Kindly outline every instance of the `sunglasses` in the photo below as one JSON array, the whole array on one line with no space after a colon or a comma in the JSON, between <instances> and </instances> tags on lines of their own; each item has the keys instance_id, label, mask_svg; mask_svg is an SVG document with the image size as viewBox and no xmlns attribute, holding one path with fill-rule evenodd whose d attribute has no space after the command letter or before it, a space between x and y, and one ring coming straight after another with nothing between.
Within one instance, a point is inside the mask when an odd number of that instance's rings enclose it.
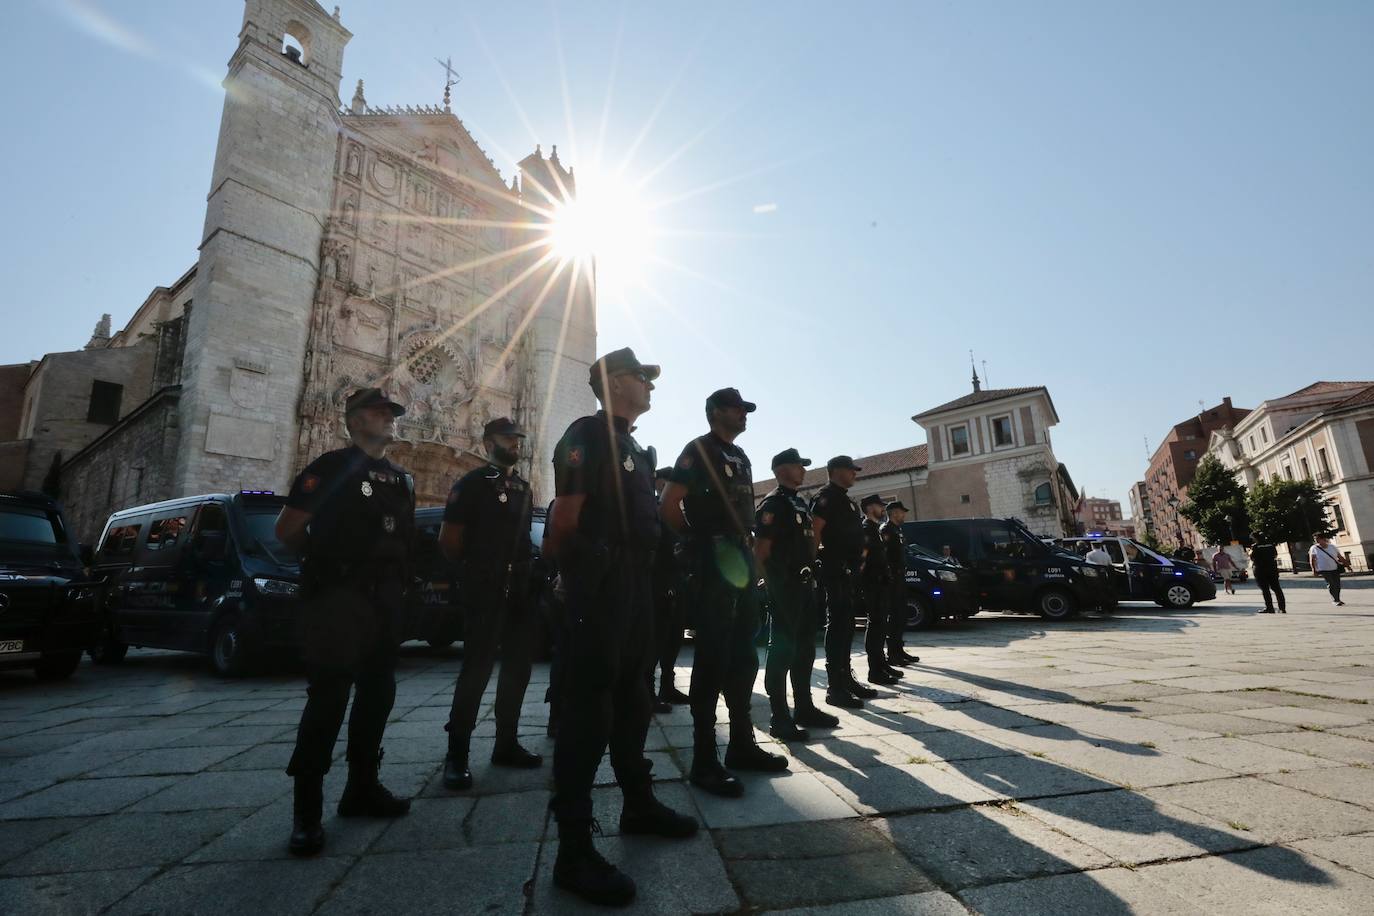
<instances>
[{"instance_id":1,"label":"sunglasses","mask_svg":"<svg viewBox=\"0 0 1374 916\"><path fill-rule=\"evenodd\" d=\"M634 370L621 373L619 375L631 377L636 379L643 383L648 384L651 380L647 372L640 370Z\"/></svg>"}]
</instances>

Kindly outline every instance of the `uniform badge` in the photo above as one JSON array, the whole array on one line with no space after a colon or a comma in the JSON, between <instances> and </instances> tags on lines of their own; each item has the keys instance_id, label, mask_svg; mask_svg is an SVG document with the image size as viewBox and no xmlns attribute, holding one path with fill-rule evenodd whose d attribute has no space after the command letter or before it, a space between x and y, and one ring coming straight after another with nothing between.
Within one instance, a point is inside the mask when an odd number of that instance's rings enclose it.
<instances>
[{"instance_id":1,"label":"uniform badge","mask_svg":"<svg viewBox=\"0 0 1374 916\"><path fill-rule=\"evenodd\" d=\"M734 473L732 465L727 463L724 467L724 472L727 477L733 477Z\"/></svg>"},{"instance_id":2,"label":"uniform badge","mask_svg":"<svg viewBox=\"0 0 1374 916\"><path fill-rule=\"evenodd\" d=\"M567 454L567 464L570 466L577 466L581 464L583 456L580 448L575 447L570 449Z\"/></svg>"},{"instance_id":3,"label":"uniform badge","mask_svg":"<svg viewBox=\"0 0 1374 916\"><path fill-rule=\"evenodd\" d=\"M370 497L373 493L373 488L370 482L364 480L361 484L361 491L364 496Z\"/></svg>"},{"instance_id":4,"label":"uniform badge","mask_svg":"<svg viewBox=\"0 0 1374 916\"><path fill-rule=\"evenodd\" d=\"M498 501L503 504L508 501L508 497L505 492L501 492L498 496Z\"/></svg>"},{"instance_id":5,"label":"uniform badge","mask_svg":"<svg viewBox=\"0 0 1374 916\"><path fill-rule=\"evenodd\" d=\"M774 514L771 512L763 512L761 515L761 523L764 525L771 525L774 520Z\"/></svg>"},{"instance_id":6,"label":"uniform badge","mask_svg":"<svg viewBox=\"0 0 1374 916\"><path fill-rule=\"evenodd\" d=\"M627 472L633 472L636 466L632 455L627 455L622 465Z\"/></svg>"},{"instance_id":7,"label":"uniform badge","mask_svg":"<svg viewBox=\"0 0 1374 916\"><path fill-rule=\"evenodd\" d=\"M311 474L305 474L302 479L301 484L301 488L304 493L312 493L317 489L320 481L319 477Z\"/></svg>"},{"instance_id":8,"label":"uniform badge","mask_svg":"<svg viewBox=\"0 0 1374 916\"><path fill-rule=\"evenodd\" d=\"M396 526L396 521L394 517L389 515L383 517L383 528L388 533L394 533Z\"/></svg>"}]
</instances>

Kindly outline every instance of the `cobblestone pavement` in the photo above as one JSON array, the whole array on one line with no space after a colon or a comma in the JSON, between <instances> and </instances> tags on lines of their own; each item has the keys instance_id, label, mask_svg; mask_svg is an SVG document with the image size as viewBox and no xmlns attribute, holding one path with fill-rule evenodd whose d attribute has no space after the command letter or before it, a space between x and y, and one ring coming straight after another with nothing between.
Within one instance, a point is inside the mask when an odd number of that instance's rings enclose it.
<instances>
[{"instance_id":1,"label":"cobblestone pavement","mask_svg":"<svg viewBox=\"0 0 1374 916\"><path fill-rule=\"evenodd\" d=\"M647 746L663 801L695 813L709 829L687 843L616 836L620 798L605 765L596 794L605 852L639 880L641 912L977 913L1369 913L1374 878L1374 579L1348 580L1348 607L1334 608L1313 580L1289 580L1290 614L1257 617L1254 587L1180 614L1140 605L1058 626L1025 616L993 616L911 638L924 658L902 685L809 745L788 749L792 770L779 777L746 776L746 799L725 802L686 787L691 721L685 708L655 719ZM490 770L490 694L473 748L475 790L455 796L440 786L444 721L461 650L439 654L406 647L382 777L397 792L417 795L411 815L394 823L326 820L327 852L308 862L286 857L291 785L283 772L304 694L294 671L239 681L217 680L194 657L137 651L118 669L82 666L70 682L44 686L21 672L0 675L0 913L504 913L581 911L549 882L557 835L546 814L549 771ZM545 753L543 689L548 667L538 665L524 712L527 745ZM343 787L341 765L326 782L328 811ZM766 724L766 702L756 687L756 722Z\"/></svg>"}]
</instances>

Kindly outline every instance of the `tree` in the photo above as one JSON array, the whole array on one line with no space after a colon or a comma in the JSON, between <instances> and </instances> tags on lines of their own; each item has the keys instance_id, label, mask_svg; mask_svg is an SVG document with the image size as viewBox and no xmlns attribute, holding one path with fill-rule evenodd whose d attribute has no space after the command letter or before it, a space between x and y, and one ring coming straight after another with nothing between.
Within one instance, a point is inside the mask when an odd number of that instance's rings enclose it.
<instances>
[{"instance_id":1,"label":"tree","mask_svg":"<svg viewBox=\"0 0 1374 916\"><path fill-rule=\"evenodd\" d=\"M1315 531L1330 535L1336 532L1328 517L1327 509L1330 504L1311 479L1298 480L1277 480L1257 483L1247 493L1245 503L1253 529L1262 532L1271 543L1290 543L1309 541Z\"/></svg>"},{"instance_id":2,"label":"tree","mask_svg":"<svg viewBox=\"0 0 1374 916\"><path fill-rule=\"evenodd\" d=\"M1180 514L1194 525L1209 544L1227 544L1238 534L1249 530L1245 488L1215 456L1209 453L1199 462L1193 479L1188 488L1188 499L1179 509Z\"/></svg>"}]
</instances>

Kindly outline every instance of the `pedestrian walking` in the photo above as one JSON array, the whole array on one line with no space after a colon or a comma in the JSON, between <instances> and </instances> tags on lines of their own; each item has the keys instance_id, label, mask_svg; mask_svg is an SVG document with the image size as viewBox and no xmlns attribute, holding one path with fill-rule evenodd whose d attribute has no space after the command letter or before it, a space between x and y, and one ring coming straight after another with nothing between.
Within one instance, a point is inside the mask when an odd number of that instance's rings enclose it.
<instances>
[{"instance_id":1,"label":"pedestrian walking","mask_svg":"<svg viewBox=\"0 0 1374 916\"><path fill-rule=\"evenodd\" d=\"M826 667L828 684L826 702L837 707L853 709L862 708L864 699L877 698L878 690L858 684L852 673L851 650L855 625L857 580L863 557L863 517L858 506L848 494L860 469L848 455L838 455L827 461L828 484L817 494L811 505L813 535L818 546L817 555L818 577L825 603L826 623Z\"/></svg>"},{"instance_id":2,"label":"pedestrian walking","mask_svg":"<svg viewBox=\"0 0 1374 916\"><path fill-rule=\"evenodd\" d=\"M379 782L383 732L395 700L396 616L402 611L414 553L414 483L410 474L384 457L404 408L377 388L362 388L347 397L344 420L352 445L315 458L296 478L276 523L277 539L301 555L304 606L303 653L308 678L307 701L301 715L295 747L286 771L294 780L293 828L287 848L296 856L316 855L326 842L322 825L323 785L352 691L354 695L347 737L348 779L337 809L339 817L398 817L408 813L410 801L396 797Z\"/></svg>"},{"instance_id":3,"label":"pedestrian walking","mask_svg":"<svg viewBox=\"0 0 1374 916\"><path fill-rule=\"evenodd\" d=\"M889 571L890 590L889 603L887 659L889 665L893 666L919 663L920 658L905 651L904 638L907 617L906 558L905 538L902 529L908 510L900 500L892 500L885 505L886 519L879 530Z\"/></svg>"},{"instance_id":4,"label":"pedestrian walking","mask_svg":"<svg viewBox=\"0 0 1374 916\"><path fill-rule=\"evenodd\" d=\"M866 621L864 647L868 662L868 683L887 686L897 683L905 674L889 665L886 658L886 648L889 612L892 595L892 575L881 533L881 528L886 503L879 495L870 495L861 500L863 543L863 553L859 576L862 600Z\"/></svg>"},{"instance_id":5,"label":"pedestrian walking","mask_svg":"<svg viewBox=\"0 0 1374 916\"><path fill-rule=\"evenodd\" d=\"M1315 575L1324 579L1333 602L1337 606L1344 606L1341 596L1341 579L1343 569L1349 566L1349 560L1331 545L1328 536L1320 531L1313 534L1313 543L1309 550L1309 562Z\"/></svg>"},{"instance_id":6,"label":"pedestrian walking","mask_svg":"<svg viewBox=\"0 0 1374 916\"><path fill-rule=\"evenodd\" d=\"M1265 608L1258 613L1275 614L1275 598L1277 602L1277 613L1286 613L1286 601L1279 577L1276 545L1270 542L1266 534L1261 531L1252 533L1252 542L1248 550L1253 575L1262 592Z\"/></svg>"},{"instance_id":7,"label":"pedestrian walking","mask_svg":"<svg viewBox=\"0 0 1374 916\"><path fill-rule=\"evenodd\" d=\"M515 471L525 433L508 417L487 422L483 430L483 445L489 461L455 481L447 500L438 539L441 554L455 566L464 609L464 655L445 729L449 738L442 783L451 790L470 789L473 781L469 765L470 741L482 699L499 654L500 672L495 701L496 739L490 760L494 766L537 769L544 759L521 746L517 739L520 712L531 674L533 617L531 602L533 581L531 536L532 496L529 484Z\"/></svg>"},{"instance_id":8,"label":"pedestrian walking","mask_svg":"<svg viewBox=\"0 0 1374 916\"><path fill-rule=\"evenodd\" d=\"M659 366L642 364L628 347L602 356L591 366L589 383L603 409L570 425L554 449L555 497L546 543L558 563L567 609L560 677L564 694L554 754L554 793L550 806L558 824L560 842L552 876L556 886L601 905L627 905L637 893L634 881L600 855L593 842L592 786L601 760L609 746L612 767L624 798L619 832L685 839L698 831L697 821L660 803L653 794L649 762L643 752L651 715L650 675L655 661L652 568L660 533L652 455L630 435L634 422L648 410Z\"/></svg>"},{"instance_id":9,"label":"pedestrian walking","mask_svg":"<svg viewBox=\"0 0 1374 916\"><path fill-rule=\"evenodd\" d=\"M1238 569L1234 560L1226 551L1223 546L1218 546L1211 559L1211 565L1214 572L1222 578L1224 590L1227 594L1235 594L1234 581L1237 575Z\"/></svg>"},{"instance_id":10,"label":"pedestrian walking","mask_svg":"<svg viewBox=\"0 0 1374 916\"><path fill-rule=\"evenodd\" d=\"M686 444L676 462L661 504L662 519L680 535L693 586L689 595L695 610L693 670L689 695L693 721L694 747L689 781L703 790L724 797L740 797L745 789L730 769L777 772L787 769L787 758L762 750L755 741L751 716L751 695L759 664L754 641L759 625L753 543L754 502L751 465L747 454L734 441L747 429L748 415L757 409L732 387L713 391L704 404L710 431ZM718 756L715 731L717 702L723 695L729 713L729 738L723 766Z\"/></svg>"},{"instance_id":11,"label":"pedestrian walking","mask_svg":"<svg viewBox=\"0 0 1374 916\"><path fill-rule=\"evenodd\" d=\"M837 728L840 719L817 708L811 695L811 682L815 659L815 635L819 625L814 569L815 548L810 510L797 492L811 459L802 458L796 448L789 448L775 455L771 465L778 485L763 498L756 513L755 558L771 607L771 623L764 682L771 708L770 735L785 741L805 741L810 737L805 728ZM790 678L795 711L788 706L787 687Z\"/></svg>"}]
</instances>

